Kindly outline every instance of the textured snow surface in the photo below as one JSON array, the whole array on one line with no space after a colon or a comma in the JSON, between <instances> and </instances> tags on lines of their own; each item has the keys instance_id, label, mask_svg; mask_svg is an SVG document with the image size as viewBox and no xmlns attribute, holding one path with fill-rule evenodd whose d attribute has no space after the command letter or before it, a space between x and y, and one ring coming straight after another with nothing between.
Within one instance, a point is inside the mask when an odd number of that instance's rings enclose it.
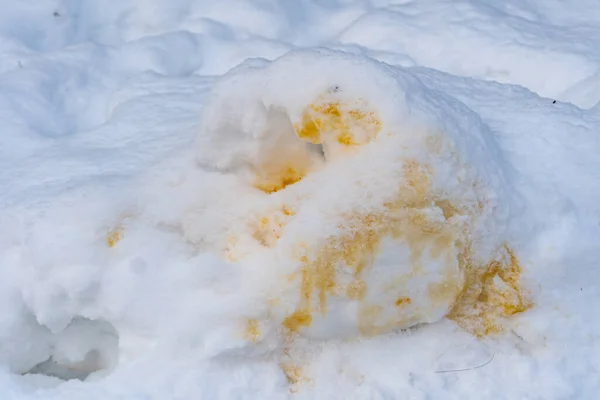
<instances>
[{"instance_id":1,"label":"textured snow surface","mask_svg":"<svg viewBox=\"0 0 600 400\"><path fill-rule=\"evenodd\" d=\"M595 315L600 296L600 7L596 1L523 0L365 1L339 0L122 0L4 1L0 15L0 393L1 399L201 399L270 398L483 399L595 399L600 391L600 326Z\"/></svg>"}]
</instances>

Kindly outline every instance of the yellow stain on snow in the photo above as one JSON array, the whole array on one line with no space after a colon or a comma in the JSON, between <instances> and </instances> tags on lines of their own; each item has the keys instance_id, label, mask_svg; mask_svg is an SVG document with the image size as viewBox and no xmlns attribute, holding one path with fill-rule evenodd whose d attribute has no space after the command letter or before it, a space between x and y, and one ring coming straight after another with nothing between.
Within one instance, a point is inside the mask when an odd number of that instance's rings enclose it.
<instances>
[{"instance_id":1,"label":"yellow stain on snow","mask_svg":"<svg viewBox=\"0 0 600 400\"><path fill-rule=\"evenodd\" d=\"M258 165L254 167L254 180L253 185L258 189L268 194L271 194L282 190L300 181L315 168L316 159L316 155L310 152L307 147L305 142L299 140L290 133L291 138L284 136L283 138L275 139L270 148L265 149L262 155L262 162Z\"/></svg>"},{"instance_id":2,"label":"yellow stain on snow","mask_svg":"<svg viewBox=\"0 0 600 400\"><path fill-rule=\"evenodd\" d=\"M262 173L257 176L254 186L265 193L270 194L281 190L291 185L300 181L306 174L306 169L302 168L287 167L283 167L279 169L272 169Z\"/></svg>"},{"instance_id":3,"label":"yellow stain on snow","mask_svg":"<svg viewBox=\"0 0 600 400\"><path fill-rule=\"evenodd\" d=\"M289 383L293 385L297 384L302 378L302 369L300 366L293 364L280 364L281 368L285 375Z\"/></svg>"},{"instance_id":4,"label":"yellow stain on snow","mask_svg":"<svg viewBox=\"0 0 600 400\"><path fill-rule=\"evenodd\" d=\"M253 223L252 228L252 237L263 246L268 247L274 247L281 237L283 229L295 214L295 213L288 205L284 205L279 209L266 216L259 217L258 220Z\"/></svg>"},{"instance_id":5,"label":"yellow stain on snow","mask_svg":"<svg viewBox=\"0 0 600 400\"><path fill-rule=\"evenodd\" d=\"M291 332L296 332L302 327L309 326L312 322L312 317L311 313L305 310L298 310L287 316L282 323L282 326Z\"/></svg>"},{"instance_id":6,"label":"yellow stain on snow","mask_svg":"<svg viewBox=\"0 0 600 400\"><path fill-rule=\"evenodd\" d=\"M279 366L286 377L289 385L289 391L292 393L296 393L299 389L300 384L310 382L311 380L306 373L307 361L303 355L304 354L298 354L294 357L292 353L293 348L287 347L283 347L283 355L285 355L285 360L279 362Z\"/></svg>"},{"instance_id":7,"label":"yellow stain on snow","mask_svg":"<svg viewBox=\"0 0 600 400\"><path fill-rule=\"evenodd\" d=\"M368 107L364 104L358 104L359 108L355 108L350 104L344 104L338 101L327 101L320 97L317 101L309 105L304 111L300 122L294 126L297 136L314 144L321 144L325 140L325 136L331 136L340 144L346 146L351 146L364 145L377 136L381 128L381 123L375 113L370 111L365 111L362 109Z\"/></svg>"},{"instance_id":8,"label":"yellow stain on snow","mask_svg":"<svg viewBox=\"0 0 600 400\"><path fill-rule=\"evenodd\" d=\"M296 214L295 208L287 204L284 204L279 207L265 212L261 214L252 214L244 224L237 224L227 235L220 249L225 259L231 262L238 262L248 256L252 251L251 243L246 242L244 239L251 237L259 244L264 247L269 248L276 246L283 233L285 227Z\"/></svg>"},{"instance_id":9,"label":"yellow stain on snow","mask_svg":"<svg viewBox=\"0 0 600 400\"><path fill-rule=\"evenodd\" d=\"M348 286L346 290L346 295L349 299L356 300L362 300L366 293L366 283L362 280L356 277Z\"/></svg>"},{"instance_id":10,"label":"yellow stain on snow","mask_svg":"<svg viewBox=\"0 0 600 400\"><path fill-rule=\"evenodd\" d=\"M374 112L362 110L368 107L364 104L344 104L338 101L332 101L328 102L321 98L314 103L308 106L304 112L300 123L294 126L298 139L315 144L321 144L325 138L334 138L339 145L350 147L364 145L377 136L381 128L381 123ZM314 160L305 147L293 142L282 142L281 146L276 146L265 155L263 163L256 167L254 185L258 189L268 194L280 191L302 180L314 167Z\"/></svg>"},{"instance_id":11,"label":"yellow stain on snow","mask_svg":"<svg viewBox=\"0 0 600 400\"><path fill-rule=\"evenodd\" d=\"M236 251L236 248L239 242L239 239L237 235L231 234L228 239L224 249L223 250L225 257L228 261L235 262L239 260L239 256Z\"/></svg>"},{"instance_id":12,"label":"yellow stain on snow","mask_svg":"<svg viewBox=\"0 0 600 400\"><path fill-rule=\"evenodd\" d=\"M106 236L106 245L110 248L114 247L122 238L123 236L123 228L119 226L109 231Z\"/></svg>"},{"instance_id":13,"label":"yellow stain on snow","mask_svg":"<svg viewBox=\"0 0 600 400\"><path fill-rule=\"evenodd\" d=\"M503 331L503 321L510 316L523 312L534 306L519 285L520 276L523 271L513 251L506 245L503 249L503 257L499 260L492 261L484 267L473 265L468 248L460 257L461 262L466 276L466 281L459 297L448 315L449 319L453 320L464 329L478 337Z\"/></svg>"},{"instance_id":14,"label":"yellow stain on snow","mask_svg":"<svg viewBox=\"0 0 600 400\"><path fill-rule=\"evenodd\" d=\"M255 343L258 342L258 341L261 336L261 335L258 322L254 319L247 319L246 324L244 332L244 338Z\"/></svg>"},{"instance_id":15,"label":"yellow stain on snow","mask_svg":"<svg viewBox=\"0 0 600 400\"><path fill-rule=\"evenodd\" d=\"M412 301L411 300L410 298L406 297L399 297L395 302L394 304L398 307L401 307L406 305L410 305Z\"/></svg>"},{"instance_id":16,"label":"yellow stain on snow","mask_svg":"<svg viewBox=\"0 0 600 400\"><path fill-rule=\"evenodd\" d=\"M282 213L286 216L291 216L295 215L295 211L293 209L288 206L284 204L281 208Z\"/></svg>"}]
</instances>

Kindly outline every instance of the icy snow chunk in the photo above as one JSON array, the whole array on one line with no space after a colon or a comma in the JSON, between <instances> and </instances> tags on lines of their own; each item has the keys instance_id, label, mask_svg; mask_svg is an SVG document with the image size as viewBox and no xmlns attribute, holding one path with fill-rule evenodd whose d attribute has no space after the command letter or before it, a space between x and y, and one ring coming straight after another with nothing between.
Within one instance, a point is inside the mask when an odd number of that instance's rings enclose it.
<instances>
[{"instance_id":1,"label":"icy snow chunk","mask_svg":"<svg viewBox=\"0 0 600 400\"><path fill-rule=\"evenodd\" d=\"M489 314L505 316L525 309L524 300L512 292L519 289L511 285L519 276L499 273L510 268L513 253L504 245L511 203L511 189L503 174L501 153L477 116L456 100L426 89L411 73L366 58L339 52L321 50L292 52L272 62L250 62L237 67L217 83L204 111L202 126L197 142L197 163L207 171L236 176L251 195L236 202L224 201L212 209L211 216L188 221L188 239L201 243L217 231L222 238L213 242L213 249L231 262L240 263L264 300L247 324L246 337L261 341L261 327L271 328L278 323L280 332L297 332L311 337L326 338L377 334L438 320L450 314L466 328L481 333L496 330L493 320L475 317ZM482 293L499 293L493 305L474 305ZM484 289L499 275L510 282L501 289ZM210 233L191 226L206 226L210 217Z\"/></svg>"}]
</instances>

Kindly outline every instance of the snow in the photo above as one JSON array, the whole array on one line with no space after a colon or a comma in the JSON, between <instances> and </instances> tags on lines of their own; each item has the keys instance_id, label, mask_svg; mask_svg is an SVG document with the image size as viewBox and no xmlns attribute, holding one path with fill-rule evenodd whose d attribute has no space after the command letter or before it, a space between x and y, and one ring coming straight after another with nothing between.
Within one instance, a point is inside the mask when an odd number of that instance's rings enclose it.
<instances>
[{"instance_id":1,"label":"snow","mask_svg":"<svg viewBox=\"0 0 600 400\"><path fill-rule=\"evenodd\" d=\"M594 399L599 390L600 327L594 315L599 298L600 182L599 30L600 10L596 2L449 0L413 1L119 0L5 2L0 20L0 318L0 393L3 399L392 398Z\"/></svg>"}]
</instances>

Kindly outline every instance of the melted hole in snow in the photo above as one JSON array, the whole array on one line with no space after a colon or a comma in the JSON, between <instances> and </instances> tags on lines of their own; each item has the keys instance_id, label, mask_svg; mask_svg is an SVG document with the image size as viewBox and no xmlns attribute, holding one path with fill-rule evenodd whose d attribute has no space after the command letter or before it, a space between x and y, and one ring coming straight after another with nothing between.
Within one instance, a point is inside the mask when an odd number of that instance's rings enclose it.
<instances>
[{"instance_id":1,"label":"melted hole in snow","mask_svg":"<svg viewBox=\"0 0 600 400\"><path fill-rule=\"evenodd\" d=\"M346 103L326 96L322 96L304 110L300 124L292 125L289 117L284 111L270 110L268 118L269 123L266 129L264 143L257 158L262 161L253 167L255 177L254 186L264 192L270 194L281 190L300 181L308 174L318 169L323 162L350 153L374 139L381 129L381 123L377 115L371 111L365 102Z\"/></svg>"},{"instance_id":2,"label":"melted hole in snow","mask_svg":"<svg viewBox=\"0 0 600 400\"><path fill-rule=\"evenodd\" d=\"M76 379L84 380L92 376L102 376L108 373L117 363L118 359L119 337L115 328L108 322L100 320L92 320L80 317L74 319L64 330L56 335L51 358L35 366L26 374L40 374L66 380Z\"/></svg>"},{"instance_id":3,"label":"melted hole in snow","mask_svg":"<svg viewBox=\"0 0 600 400\"><path fill-rule=\"evenodd\" d=\"M310 173L317 169L324 161L323 151L320 145L316 145L299 139L296 135L288 115L284 111L270 110L268 117L269 122L265 134L265 139L259 152L258 157L259 162L250 167L254 176L253 186L268 194L276 192L298 182Z\"/></svg>"}]
</instances>

